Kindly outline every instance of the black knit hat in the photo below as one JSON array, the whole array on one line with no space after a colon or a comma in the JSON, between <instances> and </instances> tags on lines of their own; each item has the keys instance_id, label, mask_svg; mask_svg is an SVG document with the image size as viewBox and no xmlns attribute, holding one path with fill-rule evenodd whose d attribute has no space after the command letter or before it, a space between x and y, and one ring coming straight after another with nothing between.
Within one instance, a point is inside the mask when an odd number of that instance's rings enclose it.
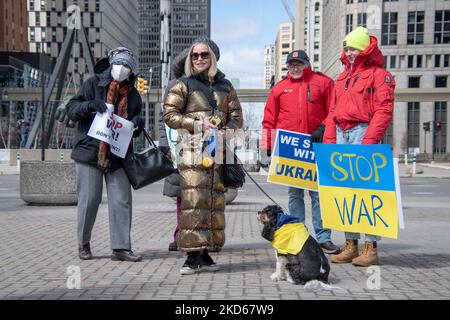
<instances>
[{"instance_id":1,"label":"black knit hat","mask_svg":"<svg viewBox=\"0 0 450 320\"><path fill-rule=\"evenodd\" d=\"M208 45L211 49L215 55L218 62L220 59L220 50L216 43L212 40L207 37L199 37L201 38L197 38L193 43L193 44L200 43L204 43Z\"/></svg>"}]
</instances>

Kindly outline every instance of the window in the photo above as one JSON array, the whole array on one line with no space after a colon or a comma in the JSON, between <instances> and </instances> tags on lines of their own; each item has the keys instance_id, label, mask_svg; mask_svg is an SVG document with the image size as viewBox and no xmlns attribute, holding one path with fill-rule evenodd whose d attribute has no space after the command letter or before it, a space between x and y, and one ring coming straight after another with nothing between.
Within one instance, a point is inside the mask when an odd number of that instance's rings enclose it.
<instances>
[{"instance_id":1,"label":"window","mask_svg":"<svg viewBox=\"0 0 450 320\"><path fill-rule=\"evenodd\" d=\"M423 44L424 42L424 22L425 18L424 11L416 11L412 12L408 12L408 25L407 44Z\"/></svg>"},{"instance_id":2,"label":"window","mask_svg":"<svg viewBox=\"0 0 450 320\"><path fill-rule=\"evenodd\" d=\"M450 10L445 10L447 11L436 11L435 14L435 24L434 43L437 44L446 43L450 43Z\"/></svg>"},{"instance_id":3,"label":"window","mask_svg":"<svg viewBox=\"0 0 450 320\"><path fill-rule=\"evenodd\" d=\"M348 14L347 16L346 14L346 34L349 34L353 29L353 16L352 14Z\"/></svg>"},{"instance_id":4,"label":"window","mask_svg":"<svg viewBox=\"0 0 450 320\"><path fill-rule=\"evenodd\" d=\"M450 63L450 55L446 54L445 56L444 54L444 67L447 67L445 68L449 67Z\"/></svg>"},{"instance_id":5,"label":"window","mask_svg":"<svg viewBox=\"0 0 450 320\"><path fill-rule=\"evenodd\" d=\"M447 101L436 101L435 104L435 115L434 119L440 123L440 126L438 130L434 130L434 145L433 152L439 154L446 154L447 136Z\"/></svg>"},{"instance_id":6,"label":"window","mask_svg":"<svg viewBox=\"0 0 450 320\"><path fill-rule=\"evenodd\" d=\"M321 3L317 2L315 4L315 10L316 12L320 10L320 4Z\"/></svg>"},{"instance_id":7,"label":"window","mask_svg":"<svg viewBox=\"0 0 450 320\"><path fill-rule=\"evenodd\" d=\"M435 79L435 87L438 88L446 88L447 86L447 76L436 76Z\"/></svg>"},{"instance_id":8,"label":"window","mask_svg":"<svg viewBox=\"0 0 450 320\"><path fill-rule=\"evenodd\" d=\"M408 68L412 68L414 67L413 63L414 61L414 57L413 55L409 55L408 58Z\"/></svg>"},{"instance_id":9,"label":"window","mask_svg":"<svg viewBox=\"0 0 450 320\"><path fill-rule=\"evenodd\" d=\"M422 68L423 64L423 57L422 55L418 55L417 58L416 63L416 67L418 68Z\"/></svg>"},{"instance_id":10,"label":"window","mask_svg":"<svg viewBox=\"0 0 450 320\"><path fill-rule=\"evenodd\" d=\"M367 27L367 13L358 13L357 20L358 20L357 25L360 26Z\"/></svg>"},{"instance_id":11,"label":"window","mask_svg":"<svg viewBox=\"0 0 450 320\"><path fill-rule=\"evenodd\" d=\"M392 69L396 68L396 56L391 56L390 59L390 66L388 66Z\"/></svg>"},{"instance_id":12,"label":"window","mask_svg":"<svg viewBox=\"0 0 450 320\"><path fill-rule=\"evenodd\" d=\"M397 25L398 13L396 12L385 12L387 13L383 13L382 26L382 45L396 45L397 43L397 37L398 23Z\"/></svg>"},{"instance_id":13,"label":"window","mask_svg":"<svg viewBox=\"0 0 450 320\"><path fill-rule=\"evenodd\" d=\"M420 145L420 102L408 102L408 148L418 148Z\"/></svg>"},{"instance_id":14,"label":"window","mask_svg":"<svg viewBox=\"0 0 450 320\"><path fill-rule=\"evenodd\" d=\"M435 68L439 68L441 64L440 65L441 56L439 55L435 55Z\"/></svg>"},{"instance_id":15,"label":"window","mask_svg":"<svg viewBox=\"0 0 450 320\"><path fill-rule=\"evenodd\" d=\"M383 144L387 144L392 146L393 144L393 123L391 123L391 124L386 132L386 133L383 139Z\"/></svg>"},{"instance_id":16,"label":"window","mask_svg":"<svg viewBox=\"0 0 450 320\"><path fill-rule=\"evenodd\" d=\"M420 76L411 76L409 77L408 78L408 88L420 88Z\"/></svg>"}]
</instances>

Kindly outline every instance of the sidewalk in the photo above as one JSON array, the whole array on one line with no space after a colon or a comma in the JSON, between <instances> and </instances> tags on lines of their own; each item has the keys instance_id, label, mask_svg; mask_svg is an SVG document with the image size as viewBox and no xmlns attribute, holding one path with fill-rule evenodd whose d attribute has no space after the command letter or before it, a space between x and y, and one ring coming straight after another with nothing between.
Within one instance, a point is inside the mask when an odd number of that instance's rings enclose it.
<instances>
[{"instance_id":1,"label":"sidewalk","mask_svg":"<svg viewBox=\"0 0 450 320\"><path fill-rule=\"evenodd\" d=\"M286 282L274 282L269 279L275 268L275 258L271 245L260 236L261 226L256 219L256 213L267 203L263 196L251 196L243 192L233 204L226 208L226 244L222 252L211 254L222 270L215 273L204 273L191 276L180 276L179 270L185 259L184 254L168 252L176 219L174 202L158 193L144 190L134 193L134 210L132 233L133 249L143 254L144 260L137 264L110 261L108 214L106 201L102 203L94 230L91 246L95 258L90 261L80 261L77 256L76 235L76 207L28 207L13 193L0 193L0 224L2 228L0 241L0 299L115 299L212 300L216 299L237 300L353 299L450 299L450 216L447 202L432 210L415 207L405 207L406 230L400 230L399 240L383 239L379 245L381 267L377 268L357 268L351 265L331 265L330 282L339 289L331 291L319 290L307 291L301 286L292 285ZM344 241L342 232L333 232L333 241L341 245ZM372 275L379 275L379 286L370 281ZM309 196L306 198L308 223L310 218ZM80 289L72 289L77 282L79 270ZM287 197L280 197L281 205L287 205Z\"/></svg>"},{"instance_id":2,"label":"sidewalk","mask_svg":"<svg viewBox=\"0 0 450 320\"><path fill-rule=\"evenodd\" d=\"M417 169L418 173L417 173L416 177L431 178L450 178L450 162L437 162L435 163L417 163ZM19 175L17 166L11 166L0 163L0 175ZM399 176L403 178L411 177L412 163L407 166L403 163L399 163Z\"/></svg>"}]
</instances>

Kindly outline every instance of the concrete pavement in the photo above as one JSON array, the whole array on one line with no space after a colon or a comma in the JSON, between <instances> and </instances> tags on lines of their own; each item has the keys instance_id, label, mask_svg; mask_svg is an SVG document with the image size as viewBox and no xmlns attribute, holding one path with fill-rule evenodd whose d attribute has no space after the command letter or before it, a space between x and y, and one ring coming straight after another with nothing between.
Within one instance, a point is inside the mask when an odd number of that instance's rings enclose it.
<instances>
[{"instance_id":1,"label":"concrete pavement","mask_svg":"<svg viewBox=\"0 0 450 320\"><path fill-rule=\"evenodd\" d=\"M110 261L109 232L106 201L102 203L93 233L92 248L95 259L90 261L80 261L77 256L76 237L76 207L31 207L24 204L15 190L0 192L0 223L2 228L0 242L0 299L124 299L205 300L224 299L228 300L303 299L450 299L450 203L445 200L436 202L432 210L417 203L406 203L405 208L406 231L401 229L398 240L384 239L379 246L381 266L373 269L357 268L350 265L331 265L330 282L339 288L331 291L319 290L309 290L284 282L272 282L269 277L275 270L275 260L272 248L260 235L261 226L256 219L256 212L269 203L262 195L252 192L241 192L236 201L227 208L226 244L222 252L212 254L221 268L220 272L199 274L192 276L181 276L178 272L186 257L179 252L171 253L167 250L176 220L174 202L153 189L162 189L162 183L134 193L134 211L132 237L134 250L144 255L144 261L136 264ZM333 240L341 245L344 241L343 232L333 232ZM287 195L276 199L283 205L287 206ZM310 218L309 197L306 197L308 222ZM245 189L249 190L251 186L246 184Z\"/></svg>"}]
</instances>

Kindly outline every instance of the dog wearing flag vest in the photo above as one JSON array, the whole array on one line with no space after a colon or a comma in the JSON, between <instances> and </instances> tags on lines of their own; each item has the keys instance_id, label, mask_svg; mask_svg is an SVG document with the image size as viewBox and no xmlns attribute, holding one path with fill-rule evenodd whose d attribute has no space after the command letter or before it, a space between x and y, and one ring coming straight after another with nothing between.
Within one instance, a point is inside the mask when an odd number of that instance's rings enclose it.
<instances>
[{"instance_id":1,"label":"dog wearing flag vest","mask_svg":"<svg viewBox=\"0 0 450 320\"><path fill-rule=\"evenodd\" d=\"M279 206L269 206L258 213L258 220L263 223L262 237L271 242L276 252L277 259L276 268L276 272L271 275L272 281L279 281L286 280L291 283L303 285L310 281L315 280L328 284L328 278L330 270L329 262L318 243L314 238L310 236L306 226L300 222L298 218L285 214Z\"/></svg>"}]
</instances>

